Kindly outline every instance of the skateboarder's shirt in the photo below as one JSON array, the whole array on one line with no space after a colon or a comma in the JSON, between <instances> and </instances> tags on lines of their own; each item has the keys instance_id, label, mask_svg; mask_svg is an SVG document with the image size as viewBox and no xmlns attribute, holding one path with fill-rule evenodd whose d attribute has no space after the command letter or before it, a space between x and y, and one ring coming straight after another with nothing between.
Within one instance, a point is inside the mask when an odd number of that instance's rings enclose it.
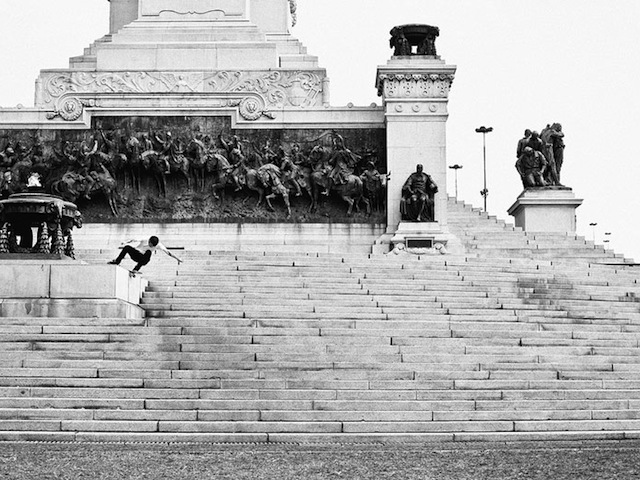
<instances>
[{"instance_id":1,"label":"skateboarder's shirt","mask_svg":"<svg viewBox=\"0 0 640 480\"><path fill-rule=\"evenodd\" d=\"M159 250L169 255L168 249L160 242L155 246L151 246L148 239L143 239L141 240L132 240L126 244L129 245L144 254L148 251L152 251L152 254Z\"/></svg>"}]
</instances>

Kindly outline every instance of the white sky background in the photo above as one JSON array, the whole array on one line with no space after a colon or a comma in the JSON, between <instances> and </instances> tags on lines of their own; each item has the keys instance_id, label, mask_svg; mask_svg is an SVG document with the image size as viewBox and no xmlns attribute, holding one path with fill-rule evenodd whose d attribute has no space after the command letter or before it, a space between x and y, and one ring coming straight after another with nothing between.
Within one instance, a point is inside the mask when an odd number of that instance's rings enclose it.
<instances>
[{"instance_id":1,"label":"white sky background","mask_svg":"<svg viewBox=\"0 0 640 480\"><path fill-rule=\"evenodd\" d=\"M426 23L440 27L441 34L436 44L438 52L447 63L459 66L450 96L450 116L447 127L447 164L461 163L464 167L459 173L459 198L482 207L482 135L475 133L475 128L484 125L495 128L487 137L488 212L512 223L507 211L522 190L520 179L514 167L516 145L526 127L540 131L547 123L560 122L564 127L566 148L562 179L584 203L578 210L578 233L601 244L607 231L612 233L610 245L618 252L640 261L640 201L636 185L640 180L640 0L631 0L326 0L298 0L298 25L291 31L319 60L331 79L331 105L380 103L375 90L376 68L390 59L389 30L397 24ZM0 19L0 107L33 106L34 81L40 69L68 67L68 57L80 55L91 42L108 32L108 0L2 0ZM449 175L448 193L454 194L454 177ZM597 222L594 230L588 225Z\"/></svg>"}]
</instances>

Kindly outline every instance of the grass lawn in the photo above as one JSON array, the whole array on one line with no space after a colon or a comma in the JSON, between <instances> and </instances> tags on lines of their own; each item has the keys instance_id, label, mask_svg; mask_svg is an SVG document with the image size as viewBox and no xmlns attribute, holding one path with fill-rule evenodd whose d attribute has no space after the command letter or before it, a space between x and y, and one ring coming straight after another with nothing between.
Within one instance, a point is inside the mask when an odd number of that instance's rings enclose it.
<instances>
[{"instance_id":1,"label":"grass lawn","mask_svg":"<svg viewBox=\"0 0 640 480\"><path fill-rule=\"evenodd\" d=\"M294 480L335 479L410 479L459 480L508 479L599 480L640 478L640 442L627 441L623 442L581 442L491 443L404 445L330 445L256 444L222 445L196 444L68 444L46 443L0 443L0 479L74 479L147 479L151 480L262 479Z\"/></svg>"}]
</instances>

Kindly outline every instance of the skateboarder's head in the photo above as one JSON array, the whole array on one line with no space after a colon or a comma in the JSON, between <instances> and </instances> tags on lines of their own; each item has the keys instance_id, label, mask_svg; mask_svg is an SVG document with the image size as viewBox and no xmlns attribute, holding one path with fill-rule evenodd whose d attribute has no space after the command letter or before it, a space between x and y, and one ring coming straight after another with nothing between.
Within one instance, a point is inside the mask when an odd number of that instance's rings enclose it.
<instances>
[{"instance_id":1,"label":"skateboarder's head","mask_svg":"<svg viewBox=\"0 0 640 480\"><path fill-rule=\"evenodd\" d=\"M157 236L151 236L149 239L149 245L152 247L158 246L159 240Z\"/></svg>"}]
</instances>

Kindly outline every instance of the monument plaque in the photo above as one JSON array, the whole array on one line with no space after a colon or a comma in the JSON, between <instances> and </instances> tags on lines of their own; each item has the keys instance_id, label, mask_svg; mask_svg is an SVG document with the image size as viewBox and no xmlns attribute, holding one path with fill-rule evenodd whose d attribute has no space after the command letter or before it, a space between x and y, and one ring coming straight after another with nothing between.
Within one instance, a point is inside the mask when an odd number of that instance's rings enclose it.
<instances>
[{"instance_id":1,"label":"monument plaque","mask_svg":"<svg viewBox=\"0 0 640 480\"><path fill-rule=\"evenodd\" d=\"M182 0L178 1L172 0L140 0L140 12L142 17L181 18L189 16L194 16L204 19L219 19L224 18L237 19L241 19L246 17L247 0Z\"/></svg>"}]
</instances>

